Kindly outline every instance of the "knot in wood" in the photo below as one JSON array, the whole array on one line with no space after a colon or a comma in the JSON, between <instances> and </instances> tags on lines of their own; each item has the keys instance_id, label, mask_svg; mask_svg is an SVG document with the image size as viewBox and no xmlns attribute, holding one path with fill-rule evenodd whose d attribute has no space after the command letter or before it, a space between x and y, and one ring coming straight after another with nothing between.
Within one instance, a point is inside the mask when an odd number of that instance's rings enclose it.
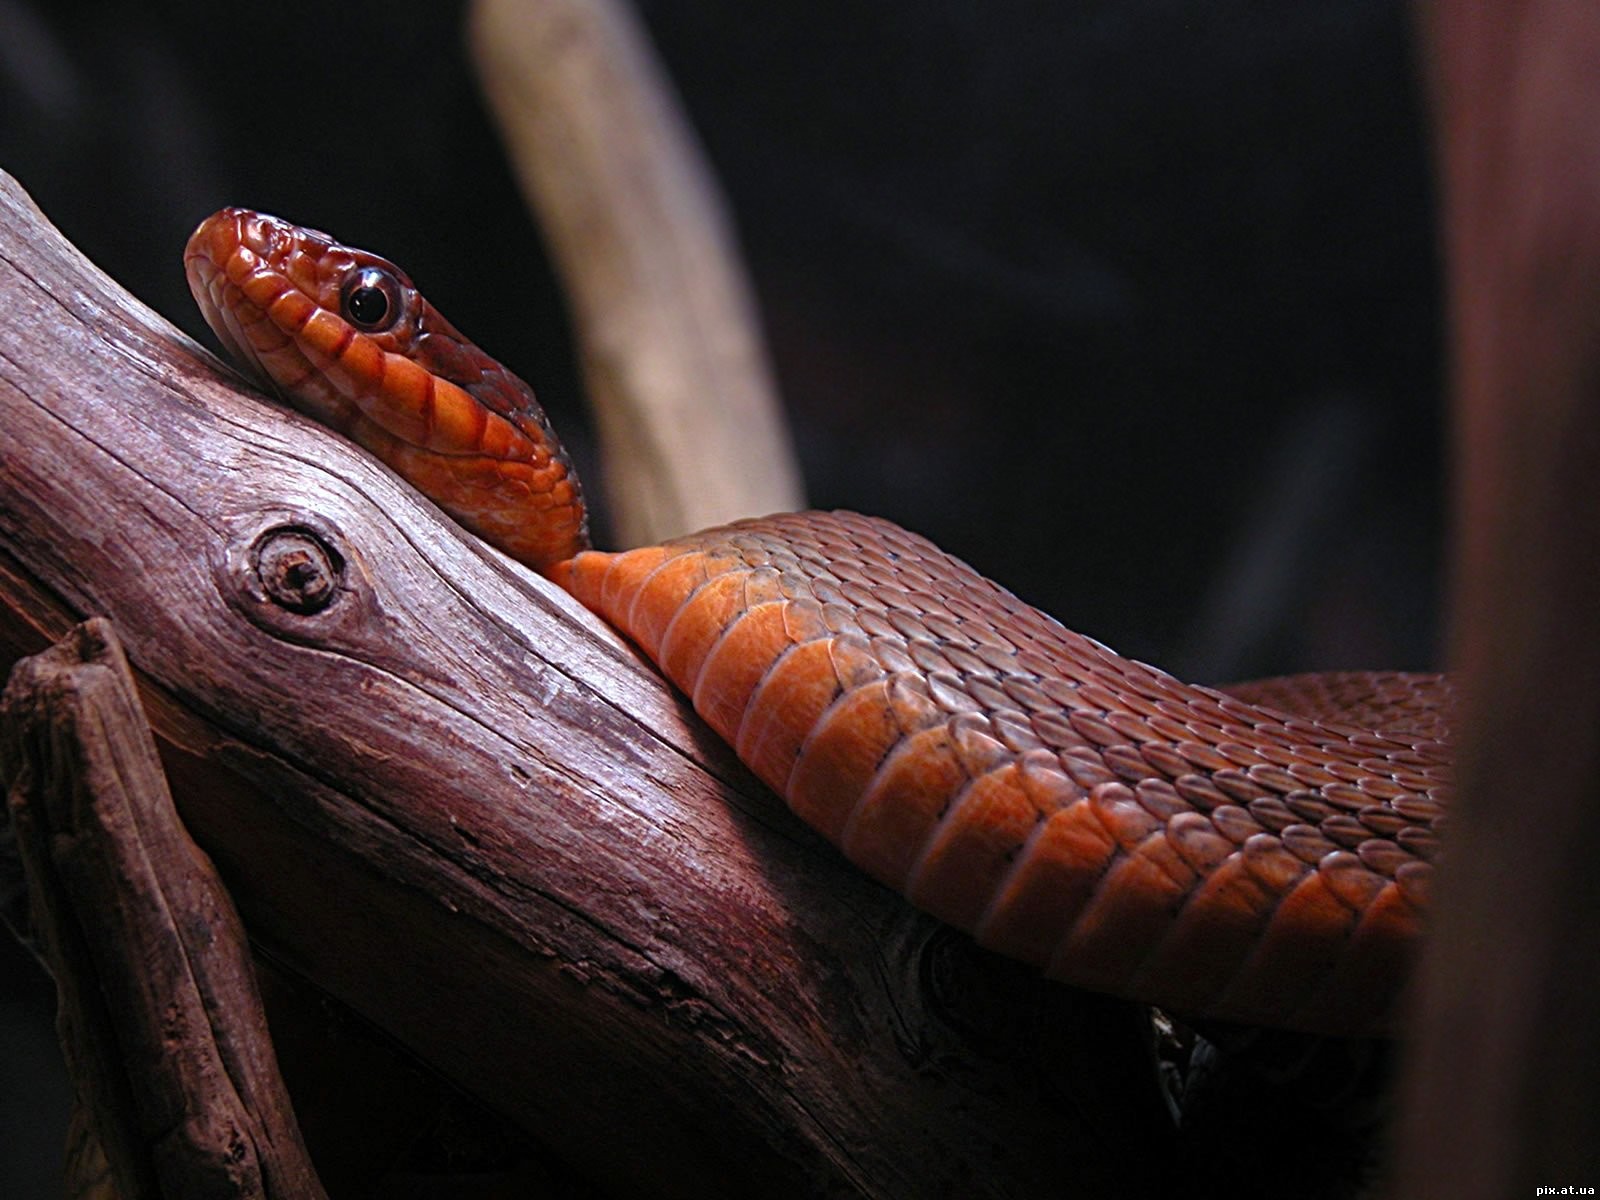
<instances>
[{"instance_id":1,"label":"knot in wood","mask_svg":"<svg viewBox=\"0 0 1600 1200\"><path fill-rule=\"evenodd\" d=\"M266 594L277 605L303 615L319 612L330 604L338 592L344 566L342 557L313 531L301 526L280 526L263 532L255 545L254 566Z\"/></svg>"}]
</instances>

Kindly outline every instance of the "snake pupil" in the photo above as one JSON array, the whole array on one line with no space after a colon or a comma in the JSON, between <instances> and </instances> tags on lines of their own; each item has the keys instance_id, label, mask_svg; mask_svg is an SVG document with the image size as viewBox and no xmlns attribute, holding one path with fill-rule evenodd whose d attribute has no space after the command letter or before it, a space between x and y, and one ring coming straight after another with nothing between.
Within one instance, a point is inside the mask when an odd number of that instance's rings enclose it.
<instances>
[{"instance_id":1,"label":"snake pupil","mask_svg":"<svg viewBox=\"0 0 1600 1200\"><path fill-rule=\"evenodd\" d=\"M390 325L397 319L399 310L399 284L391 274L376 267L367 267L356 273L346 284L343 303L344 312L350 321L366 330L375 332Z\"/></svg>"},{"instance_id":2,"label":"snake pupil","mask_svg":"<svg viewBox=\"0 0 1600 1200\"><path fill-rule=\"evenodd\" d=\"M381 322L387 313L389 305L388 300L380 288L372 286L357 287L350 295L348 305L351 317L358 323L365 325L375 325Z\"/></svg>"}]
</instances>

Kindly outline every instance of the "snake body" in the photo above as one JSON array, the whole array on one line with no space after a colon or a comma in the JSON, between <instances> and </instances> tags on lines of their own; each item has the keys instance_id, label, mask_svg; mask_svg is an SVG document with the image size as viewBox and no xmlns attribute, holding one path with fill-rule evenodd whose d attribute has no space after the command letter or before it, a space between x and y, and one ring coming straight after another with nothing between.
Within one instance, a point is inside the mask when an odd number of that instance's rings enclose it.
<instances>
[{"instance_id":1,"label":"snake body","mask_svg":"<svg viewBox=\"0 0 1600 1200\"><path fill-rule=\"evenodd\" d=\"M248 209L226 209L199 225L185 253L190 287L218 337L294 404L359 441L483 538L546 575L630 637L759 777L853 861L924 909L1061 980L1201 1016L1335 1033L1377 1033L1391 1028L1420 932L1449 775L1450 682L1443 675L1343 672L1262 681L1221 691L1187 684L1071 631L924 539L884 520L845 512L808 512L752 519L621 554L590 551L577 477L530 389L459 334L391 262Z\"/></svg>"}]
</instances>

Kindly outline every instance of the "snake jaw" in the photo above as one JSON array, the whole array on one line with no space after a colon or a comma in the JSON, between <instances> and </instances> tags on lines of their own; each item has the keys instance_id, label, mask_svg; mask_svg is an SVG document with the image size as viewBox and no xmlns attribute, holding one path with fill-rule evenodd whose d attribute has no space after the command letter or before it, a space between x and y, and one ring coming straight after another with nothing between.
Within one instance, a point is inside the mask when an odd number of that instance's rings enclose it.
<instances>
[{"instance_id":1,"label":"snake jaw","mask_svg":"<svg viewBox=\"0 0 1600 1200\"><path fill-rule=\"evenodd\" d=\"M185 269L192 294L219 340L235 357L253 366L279 396L308 415L359 442L474 532L511 555L542 571L588 545L586 512L573 468L530 388L478 349L426 302L406 275L386 259L336 243L329 235L246 209L225 208L199 224L186 246ZM351 309L351 295L369 280L381 283L385 301L376 314Z\"/></svg>"}]
</instances>

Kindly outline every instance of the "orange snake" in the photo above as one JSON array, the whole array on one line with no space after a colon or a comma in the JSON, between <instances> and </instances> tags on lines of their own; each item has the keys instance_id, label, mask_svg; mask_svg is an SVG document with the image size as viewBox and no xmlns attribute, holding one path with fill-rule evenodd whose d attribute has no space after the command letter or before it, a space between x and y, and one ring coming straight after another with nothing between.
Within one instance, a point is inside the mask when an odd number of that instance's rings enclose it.
<instances>
[{"instance_id":1,"label":"orange snake","mask_svg":"<svg viewBox=\"0 0 1600 1200\"><path fill-rule=\"evenodd\" d=\"M1391 1029L1421 927L1449 774L1450 682L1440 675L1344 672L1261 681L1219 691L1186 684L1071 631L921 538L877 517L811 512L748 520L627 553L590 551L578 479L530 388L460 335L390 262L248 209L224 209L198 226L185 251L188 284L219 339L293 404L366 447L469 529L558 583L636 642L753 771L852 860L929 912L1063 981L1207 1017L1336 1033L1373 1033Z\"/></svg>"}]
</instances>

